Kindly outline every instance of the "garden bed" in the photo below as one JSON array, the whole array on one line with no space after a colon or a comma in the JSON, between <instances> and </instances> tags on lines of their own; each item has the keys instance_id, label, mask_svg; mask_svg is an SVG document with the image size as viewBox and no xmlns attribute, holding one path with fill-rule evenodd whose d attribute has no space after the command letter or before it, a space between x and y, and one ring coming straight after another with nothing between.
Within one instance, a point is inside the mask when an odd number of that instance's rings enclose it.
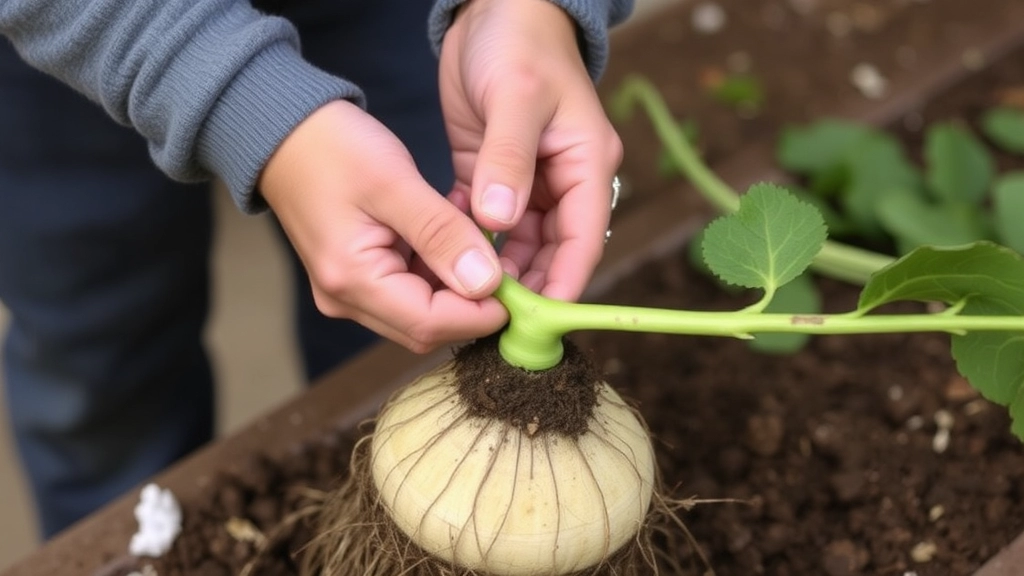
<instances>
[{"instance_id":1,"label":"garden bed","mask_svg":"<svg viewBox=\"0 0 1024 576\"><path fill-rule=\"evenodd\" d=\"M741 342L719 339L586 333L574 339L602 362L610 382L636 400L651 425L666 480L680 497L737 498L744 503L700 505L683 517L718 574L972 574L1024 530L1024 450L1009 434L1005 413L973 395L952 369L946 338L934 335L820 338L798 355L782 357L754 354ZM605 86L611 90L628 70L647 74L663 89L675 113L699 116L702 143L720 172L736 186L774 176L770 142L781 125L829 114L896 124L909 114L930 118L977 111L996 83L1024 82L1024 56L1015 53L995 69L923 107L925 102L972 72L960 56L989 60L1020 44L1024 9L1012 0L984 2L991 10L967 9L961 1L902 2L812 2L816 7L779 31L778 12L739 11L739 0L724 3L731 18L719 35L697 38L687 32L689 9L681 6L621 34ZM154 563L159 574L234 575L252 556L258 537L227 521L241 518L280 546L257 574L294 574L287 551L300 549L309 535L304 518L295 515L342 475L357 424L392 390L446 356L415 357L387 343L334 374L294 402L154 479L184 500L187 530L168 557ZM652 172L658 147L643 120L620 126L629 154L623 168L635 194L616 216L615 233L590 299L676 308L731 309L749 300L724 294L691 270L680 248L710 211L694 192ZM79 524L5 574L125 574L138 565L122 555L135 525L131 512L137 491ZM765 80L766 105L758 115L741 115L687 87L709 65L723 66L739 45L747 47ZM849 83L846 66L874 53L882 69L911 38L915 40L915 65L891 70L891 95L880 104L866 99ZM863 4L877 7L875 27L838 40L827 27L828 14ZM829 310L849 310L855 296L849 287L823 281ZM935 451L935 415L943 409L955 422L947 449ZM1002 556L976 574L993 576L1022 562ZM672 550L697 575L705 569L688 548ZM795 73L784 66L798 56L808 64ZM902 138L914 143L917 132L904 127ZM700 57L665 58L663 53L696 54ZM291 521L275 535L283 517Z\"/></svg>"}]
</instances>

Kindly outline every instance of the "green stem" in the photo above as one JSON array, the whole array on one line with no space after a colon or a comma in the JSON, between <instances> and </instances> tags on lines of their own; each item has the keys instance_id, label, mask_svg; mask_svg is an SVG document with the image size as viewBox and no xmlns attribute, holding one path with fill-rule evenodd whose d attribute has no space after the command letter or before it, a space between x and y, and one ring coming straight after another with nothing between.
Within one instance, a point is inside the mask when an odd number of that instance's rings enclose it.
<instances>
[{"instance_id":1,"label":"green stem","mask_svg":"<svg viewBox=\"0 0 1024 576\"><path fill-rule=\"evenodd\" d=\"M859 313L802 315L796 314L670 310L625 306L575 303L550 299L532 292L507 275L495 295L509 310L511 320L499 338L499 349L502 357L511 364L528 370L541 371L556 366L563 355L562 337L570 332L580 330L606 330L728 337L748 339L757 333L798 333L819 335L930 332L964 333L970 331L1024 331L1024 316L951 315L946 313L885 315L865 316Z\"/></svg>"},{"instance_id":2,"label":"green stem","mask_svg":"<svg viewBox=\"0 0 1024 576\"><path fill-rule=\"evenodd\" d=\"M625 116L635 102L639 102L646 112L658 136L674 161L705 197L718 211L728 214L737 211L739 204L739 194L713 172L702 160L671 114L656 88L647 80L638 76L630 76L623 83L613 103L613 108L620 116ZM811 268L824 275L847 282L864 285L873 273L894 261L893 257L831 241L827 241L812 263Z\"/></svg>"}]
</instances>

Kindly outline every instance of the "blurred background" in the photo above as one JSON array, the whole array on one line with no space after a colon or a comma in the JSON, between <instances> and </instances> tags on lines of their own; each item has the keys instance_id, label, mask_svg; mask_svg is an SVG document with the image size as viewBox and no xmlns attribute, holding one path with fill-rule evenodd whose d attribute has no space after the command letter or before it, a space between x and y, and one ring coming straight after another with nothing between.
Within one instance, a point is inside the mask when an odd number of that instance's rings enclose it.
<instances>
[{"instance_id":1,"label":"blurred background","mask_svg":"<svg viewBox=\"0 0 1024 576\"><path fill-rule=\"evenodd\" d=\"M301 390L301 378L291 325L289 276L284 252L266 217L248 217L237 212L224 191L216 193L218 226L213 259L214 278L212 315L207 336L219 384L219 434L230 433L256 416L275 407ZM10 433L6 405L0 411L0 499L4 510L0 517L0 571L38 545L35 520ZM687 0L636 0L636 8L631 22L646 17L660 5ZM7 326L8 314L0 302L0 328Z\"/></svg>"}]
</instances>

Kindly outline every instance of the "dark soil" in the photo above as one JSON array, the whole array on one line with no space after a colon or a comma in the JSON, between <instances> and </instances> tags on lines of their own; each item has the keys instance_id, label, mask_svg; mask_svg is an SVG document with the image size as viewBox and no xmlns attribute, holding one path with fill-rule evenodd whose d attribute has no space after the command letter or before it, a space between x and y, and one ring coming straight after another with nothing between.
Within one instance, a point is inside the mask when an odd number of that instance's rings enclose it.
<instances>
[{"instance_id":1,"label":"dark soil","mask_svg":"<svg viewBox=\"0 0 1024 576\"><path fill-rule=\"evenodd\" d=\"M584 332L573 338L624 395L636 400L653 433L664 479L678 498L737 499L735 503L701 503L683 517L718 576L968 575L1024 530L1024 448L1010 433L1006 411L979 398L954 369L945 335L899 335L816 338L797 355L773 356L752 352L745 343L728 339ZM629 70L655 77L676 113L700 118L701 143L713 162L750 143L771 140L782 125L836 112L844 100L858 97L847 76L856 62L871 61L890 76L913 64L912 55L937 43L952 42L982 6L992 10L1020 0L900 2L723 0L729 22L719 34L699 37L690 31L688 6L634 38L624 38L604 85L612 88ZM283 461L254 460L245 473L219 479L206 502L186 502L186 529L171 553L154 564L161 576L237 574L260 550L265 558L251 574L296 575L296 561L311 535L312 511L345 471L357 431L341 429L298 449ZM602 298L610 302L670 308L736 309L751 299L722 292L688 266L686 256L677 254L646 266ZM973 124L979 112L1024 83L1024 53L1014 55L974 82L957 87L895 128L913 150L920 148L920 126L929 120L959 117ZM764 82L767 103L755 114L730 109L696 88L702 79L743 62ZM658 146L643 122L619 127L627 145L626 174L636 195L660 193L675 185L653 172ZM827 311L848 311L856 305L856 291L835 282L822 281ZM667 551L698 575L706 569L691 547ZM833 33L838 11L859 22L845 37ZM1000 154L1001 169L1024 168L1022 159ZM947 443L939 428L949 422Z\"/></svg>"},{"instance_id":2,"label":"dark soil","mask_svg":"<svg viewBox=\"0 0 1024 576\"><path fill-rule=\"evenodd\" d=\"M458 391L472 416L507 422L531 436L548 432L575 439L588 430L591 414L597 404L599 373L593 363L570 341L564 341L564 355L561 363L552 369L543 371L529 371L511 366L502 359L498 351L497 336L492 336L465 346L456 352L456 374Z\"/></svg>"},{"instance_id":3,"label":"dark soil","mask_svg":"<svg viewBox=\"0 0 1024 576\"><path fill-rule=\"evenodd\" d=\"M773 143L786 124L807 122L823 116L850 115L852 107L862 111L883 103L900 89L902 76L913 72L936 51L947 51L967 68L978 66L976 50L963 39L998 22L1020 20L1023 11L1017 0L715 0L727 13L722 29L714 34L698 33L691 22L696 0L668 9L650 22L619 34L600 90L607 102L627 75L644 75L657 86L677 120L694 122L704 156L712 166L745 146ZM634 198L678 190L678 177L661 176L658 169L661 147L648 122L637 119L615 125L625 144L625 157L619 173L624 183L623 212L629 210ZM730 105L715 96L714 85L728 75L752 75L763 90L763 105L752 111ZM868 98L852 83L851 74L858 64L871 64L888 80L890 89L879 99Z\"/></svg>"}]
</instances>

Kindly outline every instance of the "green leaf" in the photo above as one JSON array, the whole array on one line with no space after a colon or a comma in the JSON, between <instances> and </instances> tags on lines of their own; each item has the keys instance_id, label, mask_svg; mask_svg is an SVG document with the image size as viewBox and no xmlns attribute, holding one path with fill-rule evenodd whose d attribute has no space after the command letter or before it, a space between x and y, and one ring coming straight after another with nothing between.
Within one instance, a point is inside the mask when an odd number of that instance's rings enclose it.
<instances>
[{"instance_id":1,"label":"green leaf","mask_svg":"<svg viewBox=\"0 0 1024 576\"><path fill-rule=\"evenodd\" d=\"M797 173L816 175L835 168L841 164L854 143L870 133L870 129L862 125L847 121L835 119L824 119L804 127L789 126L783 130L777 149L778 162L786 169Z\"/></svg>"},{"instance_id":2,"label":"green leaf","mask_svg":"<svg viewBox=\"0 0 1024 576\"><path fill-rule=\"evenodd\" d=\"M988 111L982 116L981 123L982 128L987 137L993 141L996 145L1009 152L1024 154L1024 110L1007 107L998 107Z\"/></svg>"},{"instance_id":3,"label":"green leaf","mask_svg":"<svg viewBox=\"0 0 1024 576\"><path fill-rule=\"evenodd\" d=\"M976 241L991 239L985 216L975 206L960 204L934 204L910 194L893 194L880 199L877 208L879 217L884 229L896 239L900 252L905 253L917 247L926 245L941 246L961 245Z\"/></svg>"},{"instance_id":4,"label":"green leaf","mask_svg":"<svg viewBox=\"0 0 1024 576\"><path fill-rule=\"evenodd\" d=\"M732 107L744 110L756 111L761 107L764 101L764 92L761 81L753 76L745 74L734 74L728 76L710 90L712 95L717 101Z\"/></svg>"},{"instance_id":5,"label":"green leaf","mask_svg":"<svg viewBox=\"0 0 1024 576\"><path fill-rule=\"evenodd\" d=\"M906 193L921 194L922 178L917 169L907 158L899 141L888 134L875 133L861 140L850 150L847 160L850 181L841 198L841 205L846 213L866 238L875 240L883 238L884 234L878 218L876 207L881 199L889 195Z\"/></svg>"},{"instance_id":6,"label":"green leaf","mask_svg":"<svg viewBox=\"0 0 1024 576\"><path fill-rule=\"evenodd\" d=\"M973 301L989 301L1013 303L1012 309L1024 312L1024 259L1014 251L991 242L983 241L966 245L943 247L930 246L918 248L875 273L861 292L857 310L868 311L884 304L900 300L937 301L955 304L968 297Z\"/></svg>"},{"instance_id":7,"label":"green leaf","mask_svg":"<svg viewBox=\"0 0 1024 576\"><path fill-rule=\"evenodd\" d=\"M766 313L817 314L821 312L821 298L810 274L804 273L778 289L764 311ZM762 353L771 354L787 354L795 352L803 348L810 338L810 334L792 333L758 333L753 340L749 340L749 345L752 349Z\"/></svg>"},{"instance_id":8,"label":"green leaf","mask_svg":"<svg viewBox=\"0 0 1024 576\"><path fill-rule=\"evenodd\" d=\"M1014 316L1024 316L1024 258L1013 250L988 242L979 242L957 247L921 247L874 274L861 293L858 310L865 312L887 303L902 300L936 301L954 304L966 302L960 314ZM1024 440L1024 331L1008 332L972 332L952 337L952 350L958 369L981 394L992 401L1008 407L1014 421L1013 432Z\"/></svg>"},{"instance_id":9,"label":"green leaf","mask_svg":"<svg viewBox=\"0 0 1024 576\"><path fill-rule=\"evenodd\" d=\"M993 202L995 218L995 226L1001 242L1020 253L1024 254L1024 228L1021 221L1024 216L1024 172L1011 172L1003 175L996 183L993 190Z\"/></svg>"},{"instance_id":10,"label":"green leaf","mask_svg":"<svg viewBox=\"0 0 1024 576\"><path fill-rule=\"evenodd\" d=\"M984 145L971 133L961 126L951 123L941 123L930 126L926 134L925 147L924 151L927 167L927 181L930 190L939 201L979 203L983 200L992 180L995 171L994 162Z\"/></svg>"},{"instance_id":11,"label":"green leaf","mask_svg":"<svg viewBox=\"0 0 1024 576\"><path fill-rule=\"evenodd\" d=\"M769 293L802 273L820 250L826 238L826 229L821 216L812 206L797 199L783 188L769 184L757 184L741 197L739 208L732 214L718 218L705 229L703 242L704 258L710 269L725 282L750 288L763 288Z\"/></svg>"}]
</instances>

